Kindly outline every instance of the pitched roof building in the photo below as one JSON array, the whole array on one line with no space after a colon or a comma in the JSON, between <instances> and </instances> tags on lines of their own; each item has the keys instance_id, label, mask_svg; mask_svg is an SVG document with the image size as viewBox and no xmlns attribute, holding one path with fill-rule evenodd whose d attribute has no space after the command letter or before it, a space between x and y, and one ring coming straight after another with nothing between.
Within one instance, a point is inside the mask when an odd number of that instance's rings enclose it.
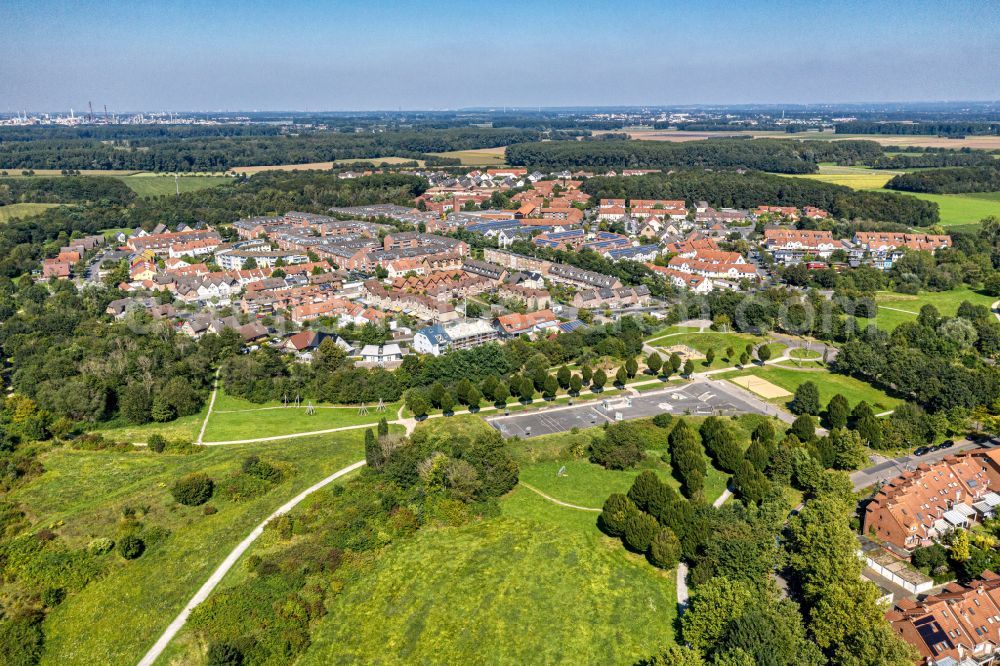
<instances>
[{"instance_id":1,"label":"pitched roof building","mask_svg":"<svg viewBox=\"0 0 1000 666\"><path fill-rule=\"evenodd\" d=\"M1000 496L993 491L1000 488L1000 451L988 449L975 449L954 454L932 464L923 464L885 483L867 505L864 520L864 533L874 532L875 536L900 548L909 550L930 544L944 533L959 526L965 526L979 516L992 515L995 503L1000 505Z\"/></svg>"}]
</instances>

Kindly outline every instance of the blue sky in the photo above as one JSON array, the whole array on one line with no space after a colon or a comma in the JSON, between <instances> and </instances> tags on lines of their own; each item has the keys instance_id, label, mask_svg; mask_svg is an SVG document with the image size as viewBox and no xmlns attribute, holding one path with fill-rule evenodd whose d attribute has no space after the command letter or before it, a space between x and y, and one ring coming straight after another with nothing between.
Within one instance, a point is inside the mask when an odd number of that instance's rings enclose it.
<instances>
[{"instance_id":1,"label":"blue sky","mask_svg":"<svg viewBox=\"0 0 1000 666\"><path fill-rule=\"evenodd\" d=\"M649 105L739 103L788 103L1000 99L1000 3L996 0L878 1L745 0L741 2L660 0L599 2L552 0L467 3L419 0L346 2L309 0L221 2L187 1L0 0L0 110L83 108L88 101L117 110L277 110L440 109L467 106Z\"/></svg>"}]
</instances>

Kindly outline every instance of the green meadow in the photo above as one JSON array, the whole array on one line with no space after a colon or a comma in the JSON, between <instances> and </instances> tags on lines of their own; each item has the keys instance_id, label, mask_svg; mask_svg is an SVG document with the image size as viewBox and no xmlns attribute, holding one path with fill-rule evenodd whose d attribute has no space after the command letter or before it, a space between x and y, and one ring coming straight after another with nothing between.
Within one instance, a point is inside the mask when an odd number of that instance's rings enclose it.
<instances>
[{"instance_id":1,"label":"green meadow","mask_svg":"<svg viewBox=\"0 0 1000 666\"><path fill-rule=\"evenodd\" d=\"M50 527L72 548L83 548L96 537L117 538L126 524L138 520L148 549L140 558L127 562L113 552L102 556L103 574L80 591L72 592L46 618L43 664L135 664L225 556L265 517L294 495L329 474L363 458L362 430L283 442L280 446L240 445L202 449L188 455L143 451L78 451L60 447L42 455L43 474L10 494L9 499L23 507L37 528ZM233 499L219 489L251 453L279 466L285 473L284 480L259 495ZM207 503L218 511L208 516L203 508L178 505L169 494L169 485L191 471L206 473L217 482L215 496Z\"/></svg>"}]
</instances>

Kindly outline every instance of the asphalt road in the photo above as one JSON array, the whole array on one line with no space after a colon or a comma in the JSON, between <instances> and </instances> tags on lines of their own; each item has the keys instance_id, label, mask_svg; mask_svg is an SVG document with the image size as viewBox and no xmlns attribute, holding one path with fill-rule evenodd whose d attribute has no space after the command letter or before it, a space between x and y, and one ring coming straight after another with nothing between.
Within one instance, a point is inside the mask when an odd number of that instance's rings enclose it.
<instances>
[{"instance_id":1,"label":"asphalt road","mask_svg":"<svg viewBox=\"0 0 1000 666\"><path fill-rule=\"evenodd\" d=\"M742 413L763 413L759 407L740 395L737 387L726 386L724 382L698 380L688 384L645 393L636 396L620 395L611 397L604 401L593 401L579 405L554 407L540 411L487 418L487 422L504 436L526 438L567 431L573 428L588 428L614 421L648 417L662 413L703 416Z\"/></svg>"},{"instance_id":2,"label":"asphalt road","mask_svg":"<svg viewBox=\"0 0 1000 666\"><path fill-rule=\"evenodd\" d=\"M948 455L967 450L984 447L992 447L998 445L992 442L979 444L965 439L955 440L955 445L949 448L929 453L923 456L916 456L911 453L892 459L885 458L881 456L873 456L872 459L875 464L865 469L854 472L850 475L855 491L896 477L906 471L910 471L922 463L934 463Z\"/></svg>"}]
</instances>

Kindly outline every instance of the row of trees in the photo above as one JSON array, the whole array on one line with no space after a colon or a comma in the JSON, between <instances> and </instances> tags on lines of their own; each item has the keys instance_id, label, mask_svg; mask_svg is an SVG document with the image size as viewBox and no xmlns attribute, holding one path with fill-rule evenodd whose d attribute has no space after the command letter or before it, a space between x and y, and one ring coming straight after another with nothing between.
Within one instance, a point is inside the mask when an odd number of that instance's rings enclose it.
<instances>
[{"instance_id":1,"label":"row of trees","mask_svg":"<svg viewBox=\"0 0 1000 666\"><path fill-rule=\"evenodd\" d=\"M318 130L300 132L293 136L268 132L240 135L228 132L206 131L198 136L178 135L173 132L158 134L142 133L108 139L62 133L58 138L45 138L51 134L43 128L34 140L3 141L0 134L0 168L17 169L115 169L161 171L220 171L239 166L310 163L349 159L365 159L394 156L421 159L428 153L506 146L520 142L538 141L544 134L534 129L461 127L457 128L391 131L372 133L343 133Z\"/></svg>"},{"instance_id":2,"label":"row of trees","mask_svg":"<svg viewBox=\"0 0 1000 666\"><path fill-rule=\"evenodd\" d=\"M967 166L959 168L932 169L896 175L884 186L888 189L910 192L946 194L978 192L991 192L1000 190L1000 167L992 156L988 155L989 166Z\"/></svg>"},{"instance_id":3,"label":"row of trees","mask_svg":"<svg viewBox=\"0 0 1000 666\"><path fill-rule=\"evenodd\" d=\"M701 168L748 169L785 173L816 173L820 161L850 162L871 160L883 154L881 146L873 141L821 141L716 139L707 141L680 142L630 141L554 141L539 143L522 143L508 148L506 155L508 163L552 170L572 168L615 169L697 167Z\"/></svg>"}]
</instances>

